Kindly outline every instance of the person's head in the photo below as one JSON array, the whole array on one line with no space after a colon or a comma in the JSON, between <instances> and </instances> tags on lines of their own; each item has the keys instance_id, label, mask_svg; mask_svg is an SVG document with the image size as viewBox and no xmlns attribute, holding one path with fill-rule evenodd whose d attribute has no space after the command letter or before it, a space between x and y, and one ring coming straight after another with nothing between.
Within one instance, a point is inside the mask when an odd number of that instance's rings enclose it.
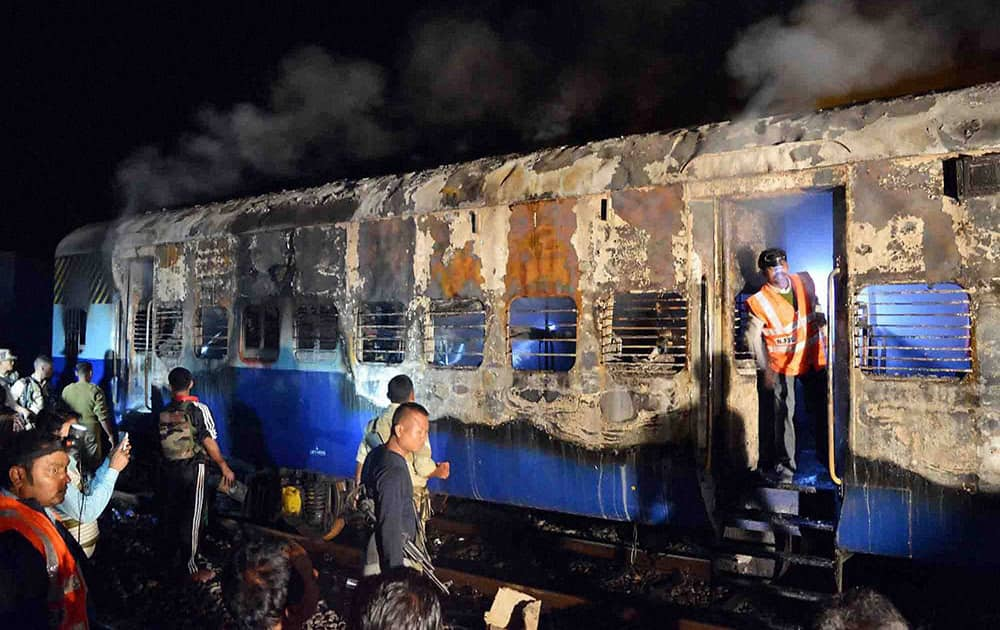
<instances>
[{"instance_id":1,"label":"person's head","mask_svg":"<svg viewBox=\"0 0 1000 630\"><path fill-rule=\"evenodd\" d=\"M35 358L33 366L36 377L40 377L43 379L47 379L51 377L53 373L53 363L51 357L43 354Z\"/></svg>"},{"instance_id":2,"label":"person's head","mask_svg":"<svg viewBox=\"0 0 1000 630\"><path fill-rule=\"evenodd\" d=\"M403 628L410 630L438 630L443 627L440 603L436 592L428 580L412 569L402 568L388 571L367 581L359 591L355 607L356 623L352 626L364 630L392 630Z\"/></svg>"},{"instance_id":3,"label":"person's head","mask_svg":"<svg viewBox=\"0 0 1000 630\"><path fill-rule=\"evenodd\" d=\"M172 393L180 393L188 391L194 386L194 381L193 376L189 370L183 367L175 367L170 372L168 376L169 385Z\"/></svg>"},{"instance_id":4,"label":"person's head","mask_svg":"<svg viewBox=\"0 0 1000 630\"><path fill-rule=\"evenodd\" d=\"M59 414L48 410L44 410L35 418L35 424L38 431L60 439L66 438L69 434L72 424L78 421L79 417L75 412Z\"/></svg>"},{"instance_id":5,"label":"person's head","mask_svg":"<svg viewBox=\"0 0 1000 630\"><path fill-rule=\"evenodd\" d=\"M835 598L831 604L820 612L813 625L816 630L860 630L877 628L881 630L906 630L909 626L906 620L888 598L870 589L854 589Z\"/></svg>"},{"instance_id":6,"label":"person's head","mask_svg":"<svg viewBox=\"0 0 1000 630\"><path fill-rule=\"evenodd\" d=\"M429 412L421 405L414 402L407 402L400 405L394 413L392 421L391 435L390 440L394 439L402 450L409 453L415 452L421 448L426 442L429 429Z\"/></svg>"},{"instance_id":7,"label":"person's head","mask_svg":"<svg viewBox=\"0 0 1000 630\"><path fill-rule=\"evenodd\" d=\"M80 361L75 368L75 373L78 381L87 383L91 382L93 375L93 369L91 364L86 361Z\"/></svg>"},{"instance_id":8,"label":"person's head","mask_svg":"<svg viewBox=\"0 0 1000 630\"><path fill-rule=\"evenodd\" d=\"M4 348L0 348L0 374L6 374L14 370L15 366L16 355L11 350Z\"/></svg>"},{"instance_id":9,"label":"person's head","mask_svg":"<svg viewBox=\"0 0 1000 630\"><path fill-rule=\"evenodd\" d=\"M783 288L787 286L788 274L789 268L787 260L787 254L784 249L776 248L770 248L762 251L758 258L758 267L763 275L766 277L768 283L779 288Z\"/></svg>"},{"instance_id":10,"label":"person's head","mask_svg":"<svg viewBox=\"0 0 1000 630\"><path fill-rule=\"evenodd\" d=\"M239 548L224 572L222 578L223 598L232 616L240 628L247 630L270 630L280 627L287 603L291 565L283 545L276 541L252 541Z\"/></svg>"},{"instance_id":11,"label":"person's head","mask_svg":"<svg viewBox=\"0 0 1000 630\"><path fill-rule=\"evenodd\" d=\"M388 397L391 402L399 404L407 402L411 402L415 400L413 383L409 377L401 374L394 377L388 382Z\"/></svg>"},{"instance_id":12,"label":"person's head","mask_svg":"<svg viewBox=\"0 0 1000 630\"><path fill-rule=\"evenodd\" d=\"M52 435L36 430L19 432L13 438L8 448L4 452L4 486L22 499L34 499L43 507L51 507L61 503L64 499L69 478L67 472L69 459L60 440Z\"/></svg>"}]
</instances>

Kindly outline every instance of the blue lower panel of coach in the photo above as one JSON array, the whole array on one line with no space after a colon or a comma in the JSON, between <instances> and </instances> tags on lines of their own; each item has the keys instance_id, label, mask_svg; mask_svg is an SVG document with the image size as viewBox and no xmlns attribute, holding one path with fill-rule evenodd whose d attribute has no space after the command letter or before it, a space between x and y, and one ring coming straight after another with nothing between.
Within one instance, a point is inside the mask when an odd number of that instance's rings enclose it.
<instances>
[{"instance_id":1,"label":"blue lower panel of coach","mask_svg":"<svg viewBox=\"0 0 1000 630\"><path fill-rule=\"evenodd\" d=\"M838 545L845 550L871 554L911 558L939 562L995 566L1000 564L1000 539L995 535L1000 529L1000 498L982 493L969 493L959 489L943 487L913 474L906 488L867 487L862 485L846 486L837 534Z\"/></svg>"},{"instance_id":2,"label":"blue lower panel of coach","mask_svg":"<svg viewBox=\"0 0 1000 630\"><path fill-rule=\"evenodd\" d=\"M660 446L635 448L616 452L596 452L559 442L525 422L513 422L498 428L467 425L455 419L442 418L432 422L431 439L435 460L451 462L451 478L444 482L432 481L433 490L475 499L616 520L701 528L707 524L693 457L685 448ZM216 412L222 450L258 466L279 466L310 469L342 477L353 476L356 451L365 423L381 411L356 394L350 377L342 373L283 370L241 369L196 375L196 393Z\"/></svg>"}]
</instances>

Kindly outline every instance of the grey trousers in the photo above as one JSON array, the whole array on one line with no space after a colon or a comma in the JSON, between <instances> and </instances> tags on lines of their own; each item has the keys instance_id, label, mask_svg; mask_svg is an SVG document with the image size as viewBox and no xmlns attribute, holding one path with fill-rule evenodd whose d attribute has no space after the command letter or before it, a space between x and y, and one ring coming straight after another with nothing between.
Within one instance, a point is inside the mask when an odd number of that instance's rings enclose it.
<instances>
[{"instance_id":1,"label":"grey trousers","mask_svg":"<svg viewBox=\"0 0 1000 630\"><path fill-rule=\"evenodd\" d=\"M816 439L816 455L821 463L826 461L827 437L826 422L827 408L827 382L826 369L824 368L798 376L776 374L774 393L774 445L776 462L795 470L796 466L796 440L795 421L796 399L796 380L800 385L803 407L813 427Z\"/></svg>"}]
</instances>

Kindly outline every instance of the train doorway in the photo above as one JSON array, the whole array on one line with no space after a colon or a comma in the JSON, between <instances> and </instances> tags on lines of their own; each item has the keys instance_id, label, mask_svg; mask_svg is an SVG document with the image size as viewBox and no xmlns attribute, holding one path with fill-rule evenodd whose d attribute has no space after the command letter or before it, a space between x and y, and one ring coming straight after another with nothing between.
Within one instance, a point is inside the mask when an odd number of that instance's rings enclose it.
<instances>
[{"instance_id":1,"label":"train doorway","mask_svg":"<svg viewBox=\"0 0 1000 630\"><path fill-rule=\"evenodd\" d=\"M721 380L729 439L735 443L724 451L743 455L728 462L736 468L770 470L781 460L783 427L775 402L775 389L758 368L748 334L752 317L747 300L763 287L767 279L758 268L758 257L764 249L779 248L786 252L789 272L812 279L819 310L833 322L846 312L840 291L828 296L828 282L835 267L835 260L842 259L844 212L842 189L801 191L765 197L725 199L717 206L720 214L719 254L723 319L721 340L729 348L722 348ZM798 485L828 485L833 483L827 467L829 462L827 400L832 385L821 371L815 377L790 381L788 387L794 387L794 483Z\"/></svg>"}]
</instances>

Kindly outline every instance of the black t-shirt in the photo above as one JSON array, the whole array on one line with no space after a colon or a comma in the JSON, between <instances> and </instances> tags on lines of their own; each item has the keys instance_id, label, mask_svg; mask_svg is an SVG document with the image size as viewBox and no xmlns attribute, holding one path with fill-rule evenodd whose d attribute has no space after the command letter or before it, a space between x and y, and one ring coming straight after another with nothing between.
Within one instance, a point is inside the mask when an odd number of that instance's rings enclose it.
<instances>
[{"instance_id":1,"label":"black t-shirt","mask_svg":"<svg viewBox=\"0 0 1000 630\"><path fill-rule=\"evenodd\" d=\"M375 533L381 568L384 572L389 569L403 566L403 539L415 540L416 534L416 516L413 504L413 488L408 468L404 458L383 445L372 450L365 460L362 471L362 481L368 494L375 501L376 527Z\"/></svg>"}]
</instances>

